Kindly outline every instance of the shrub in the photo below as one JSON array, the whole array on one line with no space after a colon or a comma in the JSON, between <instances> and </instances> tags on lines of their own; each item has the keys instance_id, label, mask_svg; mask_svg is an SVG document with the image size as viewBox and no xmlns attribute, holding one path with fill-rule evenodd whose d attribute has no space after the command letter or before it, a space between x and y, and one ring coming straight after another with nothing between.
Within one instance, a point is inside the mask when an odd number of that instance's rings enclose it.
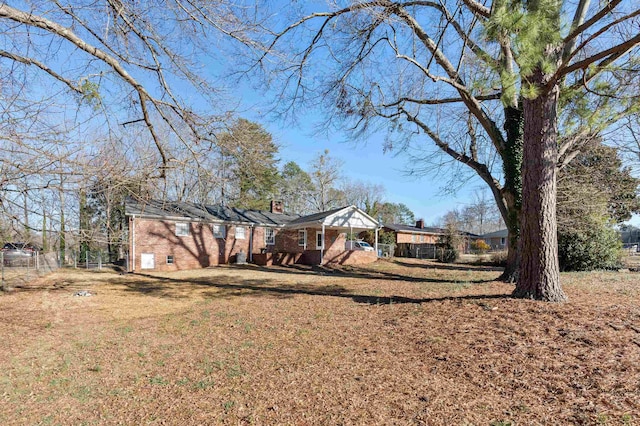
<instances>
[{"instance_id":1,"label":"shrub","mask_svg":"<svg viewBox=\"0 0 640 426\"><path fill-rule=\"evenodd\" d=\"M491 263L497 266L506 266L507 258L507 251L496 251L491 254Z\"/></svg>"},{"instance_id":2,"label":"shrub","mask_svg":"<svg viewBox=\"0 0 640 426\"><path fill-rule=\"evenodd\" d=\"M461 240L461 237L457 231L454 224L447 224L443 235L439 239L437 254L439 261L446 263L454 263L459 257L458 246Z\"/></svg>"},{"instance_id":3,"label":"shrub","mask_svg":"<svg viewBox=\"0 0 640 426\"><path fill-rule=\"evenodd\" d=\"M437 259L444 263L454 263L458 259L459 255L458 251L454 248L444 248L442 247L437 249Z\"/></svg>"},{"instance_id":4,"label":"shrub","mask_svg":"<svg viewBox=\"0 0 640 426\"><path fill-rule=\"evenodd\" d=\"M471 242L470 246L472 251L475 253L482 254L487 252L490 248L490 247L484 240L480 239Z\"/></svg>"},{"instance_id":5,"label":"shrub","mask_svg":"<svg viewBox=\"0 0 640 426\"><path fill-rule=\"evenodd\" d=\"M622 246L618 233L605 221L591 220L589 225L580 229L564 229L558 231L558 244L560 268L563 271L587 271L599 269L616 269L621 266Z\"/></svg>"}]
</instances>

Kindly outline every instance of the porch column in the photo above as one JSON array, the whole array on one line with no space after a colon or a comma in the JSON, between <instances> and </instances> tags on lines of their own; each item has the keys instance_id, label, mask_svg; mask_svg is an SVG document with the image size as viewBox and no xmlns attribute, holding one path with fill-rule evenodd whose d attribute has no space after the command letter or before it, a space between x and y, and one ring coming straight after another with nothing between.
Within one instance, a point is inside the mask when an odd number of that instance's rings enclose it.
<instances>
[{"instance_id":1,"label":"porch column","mask_svg":"<svg viewBox=\"0 0 640 426\"><path fill-rule=\"evenodd\" d=\"M380 228L376 227L375 232L375 248L376 256L379 256L378 245L379 229Z\"/></svg>"}]
</instances>

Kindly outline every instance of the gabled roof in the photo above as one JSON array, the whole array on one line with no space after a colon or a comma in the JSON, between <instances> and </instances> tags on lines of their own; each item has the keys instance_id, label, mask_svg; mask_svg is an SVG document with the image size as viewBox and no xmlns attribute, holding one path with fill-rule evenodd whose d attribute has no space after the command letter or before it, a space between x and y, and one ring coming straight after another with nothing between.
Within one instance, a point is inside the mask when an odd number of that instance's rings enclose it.
<instances>
[{"instance_id":1,"label":"gabled roof","mask_svg":"<svg viewBox=\"0 0 640 426\"><path fill-rule=\"evenodd\" d=\"M143 202L138 202L132 199L128 199L125 204L125 214L129 216L139 216L162 219L182 219L203 221L210 222L220 222L241 223L270 226L282 226L299 217L299 215L274 213L267 211L231 208L226 206L216 205L215 206L183 202L171 202L156 200L146 200Z\"/></svg>"},{"instance_id":2,"label":"gabled roof","mask_svg":"<svg viewBox=\"0 0 640 426\"><path fill-rule=\"evenodd\" d=\"M360 209L353 205L300 217L290 222L285 226L288 228L298 228L323 226L332 228L353 229L376 229L378 226L378 222L370 216Z\"/></svg>"},{"instance_id":3,"label":"gabled roof","mask_svg":"<svg viewBox=\"0 0 640 426\"><path fill-rule=\"evenodd\" d=\"M480 237L485 238L504 238L508 236L508 231L507 229L504 229L496 231L489 233L484 234Z\"/></svg>"},{"instance_id":4,"label":"gabled roof","mask_svg":"<svg viewBox=\"0 0 640 426\"><path fill-rule=\"evenodd\" d=\"M447 231L443 228L429 227L420 228L413 226L401 224L388 224L383 226L397 232L423 233L424 234L443 234Z\"/></svg>"},{"instance_id":5,"label":"gabled roof","mask_svg":"<svg viewBox=\"0 0 640 426\"><path fill-rule=\"evenodd\" d=\"M429 227L419 228L414 226L401 224L388 224L383 226L396 232L403 232L420 234L439 235L443 235L448 231L443 228L433 227ZM475 234L465 231L458 230L458 234L473 238L478 238L479 236Z\"/></svg>"}]
</instances>

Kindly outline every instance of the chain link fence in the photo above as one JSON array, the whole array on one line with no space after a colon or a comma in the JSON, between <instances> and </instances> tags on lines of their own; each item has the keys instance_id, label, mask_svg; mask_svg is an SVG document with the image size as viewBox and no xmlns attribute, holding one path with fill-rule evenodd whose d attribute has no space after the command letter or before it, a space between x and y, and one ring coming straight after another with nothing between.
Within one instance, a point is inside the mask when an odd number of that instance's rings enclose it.
<instances>
[{"instance_id":1,"label":"chain link fence","mask_svg":"<svg viewBox=\"0 0 640 426\"><path fill-rule=\"evenodd\" d=\"M37 252L30 256L7 256L4 252L0 252L0 273L1 277L0 286L0 290L8 290L14 287L18 287L37 278L64 267L82 269L95 269L99 270L108 267L114 267L116 264L109 262L109 257L107 251L86 251L82 252L75 250L67 250L65 256L61 256L60 252L46 252L48 253Z\"/></svg>"},{"instance_id":2,"label":"chain link fence","mask_svg":"<svg viewBox=\"0 0 640 426\"><path fill-rule=\"evenodd\" d=\"M378 257L387 258L392 258L394 255L395 249L395 245L393 244L383 244L379 243L378 246Z\"/></svg>"},{"instance_id":3,"label":"chain link fence","mask_svg":"<svg viewBox=\"0 0 640 426\"><path fill-rule=\"evenodd\" d=\"M60 267L59 256L57 252L49 252L45 253L37 252L30 256L22 256L18 257L12 256L5 256L5 252L0 252L0 260L1 288L4 290L14 287L56 270Z\"/></svg>"}]
</instances>

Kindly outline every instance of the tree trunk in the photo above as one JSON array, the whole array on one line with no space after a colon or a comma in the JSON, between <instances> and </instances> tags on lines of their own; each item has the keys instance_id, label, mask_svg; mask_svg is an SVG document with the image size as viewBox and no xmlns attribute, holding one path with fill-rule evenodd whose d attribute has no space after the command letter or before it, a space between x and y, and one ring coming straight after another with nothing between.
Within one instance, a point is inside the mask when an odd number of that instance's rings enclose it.
<instances>
[{"instance_id":1,"label":"tree trunk","mask_svg":"<svg viewBox=\"0 0 640 426\"><path fill-rule=\"evenodd\" d=\"M508 231L507 244L507 258L505 268L499 279L502 281L510 283L516 283L519 277L520 267L519 226L518 215L514 207L508 207L508 209L510 216L505 222Z\"/></svg>"},{"instance_id":2,"label":"tree trunk","mask_svg":"<svg viewBox=\"0 0 640 426\"><path fill-rule=\"evenodd\" d=\"M522 203L522 176L523 136L524 122L523 111L517 106L506 106L504 110L505 119L504 128L506 135L505 148L502 154L505 183L503 191L503 198L506 209L503 218L508 231L507 246L507 259L504 271L499 280L512 283L517 282L519 276L520 260L520 215Z\"/></svg>"},{"instance_id":3,"label":"tree trunk","mask_svg":"<svg viewBox=\"0 0 640 426\"><path fill-rule=\"evenodd\" d=\"M543 91L534 99L523 100L524 121L523 184L520 236L521 240L521 253L520 274L513 296L518 297L557 302L568 300L560 285L557 242L556 201L556 175L558 155L557 140L557 108L559 88L556 84L551 90ZM539 87L543 87L544 75L541 70L536 70L528 80Z\"/></svg>"}]
</instances>

